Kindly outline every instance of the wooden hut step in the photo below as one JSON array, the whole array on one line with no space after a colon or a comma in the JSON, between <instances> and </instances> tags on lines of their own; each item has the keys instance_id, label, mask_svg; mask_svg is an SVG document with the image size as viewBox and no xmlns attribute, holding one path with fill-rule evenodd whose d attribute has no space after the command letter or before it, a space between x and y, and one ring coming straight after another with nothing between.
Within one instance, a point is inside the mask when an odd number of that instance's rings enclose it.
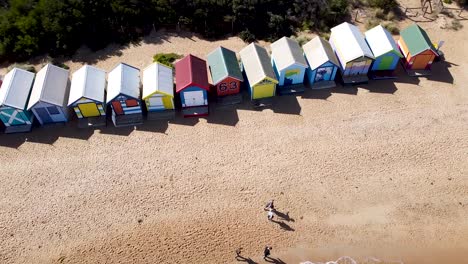
<instances>
[{"instance_id":1,"label":"wooden hut step","mask_svg":"<svg viewBox=\"0 0 468 264\"><path fill-rule=\"evenodd\" d=\"M273 97L270 97L266 98L256 99L251 101L254 108L262 108L270 106L273 104Z\"/></svg>"},{"instance_id":2,"label":"wooden hut step","mask_svg":"<svg viewBox=\"0 0 468 264\"><path fill-rule=\"evenodd\" d=\"M315 83L312 86L311 84L311 89L323 89L336 87L336 85L335 81L331 80L329 81L322 81Z\"/></svg>"},{"instance_id":3,"label":"wooden hut step","mask_svg":"<svg viewBox=\"0 0 468 264\"><path fill-rule=\"evenodd\" d=\"M240 94L227 95L227 96L218 97L216 102L217 102L218 105L226 106L227 105L233 105L242 103L242 94L238 93Z\"/></svg>"},{"instance_id":4,"label":"wooden hut step","mask_svg":"<svg viewBox=\"0 0 468 264\"><path fill-rule=\"evenodd\" d=\"M160 111L148 112L147 116L147 120L165 120L174 119L175 117L175 110L163 110L165 111Z\"/></svg>"},{"instance_id":5,"label":"wooden hut step","mask_svg":"<svg viewBox=\"0 0 468 264\"><path fill-rule=\"evenodd\" d=\"M115 127L121 127L130 126L134 126L143 124L143 117L141 113L136 114L118 115L112 117Z\"/></svg>"},{"instance_id":6,"label":"wooden hut step","mask_svg":"<svg viewBox=\"0 0 468 264\"><path fill-rule=\"evenodd\" d=\"M348 85L346 86L352 85L356 85L366 83L368 83L369 79L368 79L367 75L357 75L353 76L349 76L343 77L343 81L344 85Z\"/></svg>"},{"instance_id":7,"label":"wooden hut step","mask_svg":"<svg viewBox=\"0 0 468 264\"><path fill-rule=\"evenodd\" d=\"M191 117L208 116L209 114L209 110L208 106L201 106L197 107L183 108L182 111L184 117Z\"/></svg>"},{"instance_id":8,"label":"wooden hut step","mask_svg":"<svg viewBox=\"0 0 468 264\"><path fill-rule=\"evenodd\" d=\"M30 132L32 128L32 125L17 125L13 126L6 126L4 130L5 135L6 134L15 133L21 133Z\"/></svg>"},{"instance_id":9,"label":"wooden hut step","mask_svg":"<svg viewBox=\"0 0 468 264\"><path fill-rule=\"evenodd\" d=\"M390 70L384 71L386 70L382 70L380 71L376 71L370 72L370 74L369 75L371 79L376 80L392 79L396 79L397 77L394 72L395 71Z\"/></svg>"},{"instance_id":10,"label":"wooden hut step","mask_svg":"<svg viewBox=\"0 0 468 264\"><path fill-rule=\"evenodd\" d=\"M82 128L97 127L106 126L107 122L107 120L105 116L100 116L98 117L80 118L78 118L77 123L78 128Z\"/></svg>"},{"instance_id":11,"label":"wooden hut step","mask_svg":"<svg viewBox=\"0 0 468 264\"><path fill-rule=\"evenodd\" d=\"M305 91L305 88L303 84L295 84L297 85L279 86L278 89L278 94L281 95L292 95L302 93Z\"/></svg>"}]
</instances>

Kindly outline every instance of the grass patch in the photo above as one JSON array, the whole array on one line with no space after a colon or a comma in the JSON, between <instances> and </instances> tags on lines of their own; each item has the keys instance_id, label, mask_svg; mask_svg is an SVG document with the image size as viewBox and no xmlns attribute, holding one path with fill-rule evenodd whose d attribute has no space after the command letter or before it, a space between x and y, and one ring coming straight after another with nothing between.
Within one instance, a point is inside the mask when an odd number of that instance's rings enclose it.
<instances>
[{"instance_id":1,"label":"grass patch","mask_svg":"<svg viewBox=\"0 0 468 264\"><path fill-rule=\"evenodd\" d=\"M366 29L368 29L368 30L373 28L377 26L381 23L381 20L376 18L372 18L368 20L367 20L365 24Z\"/></svg>"},{"instance_id":2,"label":"grass patch","mask_svg":"<svg viewBox=\"0 0 468 264\"><path fill-rule=\"evenodd\" d=\"M457 31L462 28L463 28L463 26L460 22L459 20L452 20L452 22L450 28L456 31Z\"/></svg>"},{"instance_id":3,"label":"grass patch","mask_svg":"<svg viewBox=\"0 0 468 264\"><path fill-rule=\"evenodd\" d=\"M400 33L400 31L398 27L395 23L391 22L386 22L385 24L384 22L382 26L390 32L391 34L396 35Z\"/></svg>"},{"instance_id":4,"label":"grass patch","mask_svg":"<svg viewBox=\"0 0 468 264\"><path fill-rule=\"evenodd\" d=\"M169 67L174 68L174 67L173 63L178 59L182 58L182 55L181 55L174 53L158 53L153 56L153 62L158 62Z\"/></svg>"}]
</instances>

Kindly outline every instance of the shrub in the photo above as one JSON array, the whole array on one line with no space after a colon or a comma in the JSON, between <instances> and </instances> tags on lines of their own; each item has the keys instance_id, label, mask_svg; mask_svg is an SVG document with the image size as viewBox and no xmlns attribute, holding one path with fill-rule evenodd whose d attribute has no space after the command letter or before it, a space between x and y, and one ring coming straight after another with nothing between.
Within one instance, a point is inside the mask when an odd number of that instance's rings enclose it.
<instances>
[{"instance_id":1,"label":"shrub","mask_svg":"<svg viewBox=\"0 0 468 264\"><path fill-rule=\"evenodd\" d=\"M296 40L300 46L302 46L310 40L311 39L306 36L299 36L301 37L297 37Z\"/></svg>"},{"instance_id":2,"label":"shrub","mask_svg":"<svg viewBox=\"0 0 468 264\"><path fill-rule=\"evenodd\" d=\"M374 12L374 17L382 20L386 18L386 16L384 10L380 8L376 8Z\"/></svg>"},{"instance_id":3,"label":"shrub","mask_svg":"<svg viewBox=\"0 0 468 264\"><path fill-rule=\"evenodd\" d=\"M10 65L7 70L9 71L13 69L13 68L17 68L21 69L34 73L36 73L35 67L33 65L27 64L16 63L11 65Z\"/></svg>"},{"instance_id":4,"label":"shrub","mask_svg":"<svg viewBox=\"0 0 468 264\"><path fill-rule=\"evenodd\" d=\"M451 4L452 2L452 0L443 0L443 2L447 4Z\"/></svg>"},{"instance_id":5,"label":"shrub","mask_svg":"<svg viewBox=\"0 0 468 264\"><path fill-rule=\"evenodd\" d=\"M159 53L153 56L153 62L158 62L165 65L170 67L173 68L173 62L175 62L175 60L182 58L182 55L181 55L174 53Z\"/></svg>"},{"instance_id":6,"label":"shrub","mask_svg":"<svg viewBox=\"0 0 468 264\"><path fill-rule=\"evenodd\" d=\"M392 34L395 35L399 34L399 32L400 32L398 27L395 23L391 22L386 22L388 23L384 23L383 26L385 28Z\"/></svg>"},{"instance_id":7,"label":"shrub","mask_svg":"<svg viewBox=\"0 0 468 264\"><path fill-rule=\"evenodd\" d=\"M381 20L374 18L370 18L372 19L367 20L365 25L366 29L370 29L375 27L379 25L381 21Z\"/></svg>"},{"instance_id":8,"label":"shrub","mask_svg":"<svg viewBox=\"0 0 468 264\"><path fill-rule=\"evenodd\" d=\"M251 33L247 28L246 30L242 31L239 33L239 37L245 42L250 43L250 42L254 42L256 39L255 35Z\"/></svg>"},{"instance_id":9,"label":"shrub","mask_svg":"<svg viewBox=\"0 0 468 264\"><path fill-rule=\"evenodd\" d=\"M391 21L395 20L396 19L396 15L395 12L391 11L389 11L385 17L386 20Z\"/></svg>"},{"instance_id":10,"label":"shrub","mask_svg":"<svg viewBox=\"0 0 468 264\"><path fill-rule=\"evenodd\" d=\"M451 28L452 29L456 31L462 28L463 26L460 22L459 20L454 19L453 21L452 19Z\"/></svg>"},{"instance_id":11,"label":"shrub","mask_svg":"<svg viewBox=\"0 0 468 264\"><path fill-rule=\"evenodd\" d=\"M399 4L395 1L397 0L369 0L369 5L372 7L383 9L384 11L388 11L397 7L398 5Z\"/></svg>"}]
</instances>

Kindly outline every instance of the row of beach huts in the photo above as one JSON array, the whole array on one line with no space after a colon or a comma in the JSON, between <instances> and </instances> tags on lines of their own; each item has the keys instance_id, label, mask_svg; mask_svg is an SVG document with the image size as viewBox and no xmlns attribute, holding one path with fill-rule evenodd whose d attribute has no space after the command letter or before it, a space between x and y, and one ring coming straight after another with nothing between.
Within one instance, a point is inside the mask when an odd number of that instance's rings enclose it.
<instances>
[{"instance_id":1,"label":"row of beach huts","mask_svg":"<svg viewBox=\"0 0 468 264\"><path fill-rule=\"evenodd\" d=\"M284 37L271 44L271 58L265 48L253 43L240 50L240 64L235 52L220 46L207 55L206 61L190 54L175 63L175 75L172 68L155 62L143 70L141 80L139 69L124 63L119 64L106 75L105 71L91 66L85 65L74 73L69 83L69 71L48 63L36 74L17 68L12 69L5 77L0 89L0 118L6 133L25 132L30 131L35 118L41 125L68 121L72 112L83 125L105 125L107 113L115 126L137 125L143 123L143 112L150 119L172 118L176 107L175 96L179 98L184 117L208 115L208 96L210 92L215 95L220 104L233 104L241 102L241 86L243 85L249 90L250 99L258 105L263 101L278 94L289 94L304 91L305 84L313 89L330 88L336 86L335 79L339 76L344 84L364 83L371 79L393 78L396 67L401 62L408 73L428 74L432 64L439 53L424 30L415 24L401 31L400 38L397 43L385 28L378 26L362 34L356 26L345 22L331 29L330 41L317 37L308 42L301 48L295 40ZM211 74L211 85L207 74Z\"/></svg>"}]
</instances>

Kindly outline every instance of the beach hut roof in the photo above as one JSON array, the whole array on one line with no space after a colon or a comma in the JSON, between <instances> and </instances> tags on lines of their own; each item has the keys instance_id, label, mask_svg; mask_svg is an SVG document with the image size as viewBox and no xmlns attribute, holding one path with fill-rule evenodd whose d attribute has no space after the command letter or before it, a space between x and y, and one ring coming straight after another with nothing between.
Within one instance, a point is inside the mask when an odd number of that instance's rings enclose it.
<instances>
[{"instance_id":1,"label":"beach hut roof","mask_svg":"<svg viewBox=\"0 0 468 264\"><path fill-rule=\"evenodd\" d=\"M106 81L106 71L87 65L85 65L82 67L72 75L72 78L68 103L69 106L84 97L98 102L104 102L104 98Z\"/></svg>"},{"instance_id":2,"label":"beach hut roof","mask_svg":"<svg viewBox=\"0 0 468 264\"><path fill-rule=\"evenodd\" d=\"M304 53L306 57L310 67L313 70L317 69L320 66L327 62L330 62L339 67L339 62L329 42L318 36L307 42L303 47Z\"/></svg>"},{"instance_id":3,"label":"beach hut roof","mask_svg":"<svg viewBox=\"0 0 468 264\"><path fill-rule=\"evenodd\" d=\"M374 56L378 57L387 53L392 52L401 57L402 56L396 43L392 36L382 25L379 25L365 32L365 38Z\"/></svg>"},{"instance_id":4,"label":"beach hut roof","mask_svg":"<svg viewBox=\"0 0 468 264\"><path fill-rule=\"evenodd\" d=\"M0 89L0 106L4 106L3 105L15 108L25 110L26 106L33 83L34 78L35 74L18 68L15 68L8 72Z\"/></svg>"},{"instance_id":5,"label":"beach hut roof","mask_svg":"<svg viewBox=\"0 0 468 264\"><path fill-rule=\"evenodd\" d=\"M365 40L363 35L356 26L346 22L332 28L331 31L331 35L330 39L332 40L336 50L335 51L339 58L343 68L345 68L346 64L347 63L361 57L367 57L371 59L375 59L372 53Z\"/></svg>"},{"instance_id":6,"label":"beach hut roof","mask_svg":"<svg viewBox=\"0 0 468 264\"><path fill-rule=\"evenodd\" d=\"M110 102L114 99L120 94L126 95L135 99L138 99L140 94L140 81L139 74L140 70L137 68L124 63L119 63L114 69L109 72L108 77L107 94L106 103Z\"/></svg>"},{"instance_id":7,"label":"beach hut roof","mask_svg":"<svg viewBox=\"0 0 468 264\"><path fill-rule=\"evenodd\" d=\"M30 99L28 105L28 109L32 108L36 104L40 101L62 107L66 107L68 98L67 95L68 81L69 71L59 67L51 64L47 64L36 74L36 78L32 89Z\"/></svg>"},{"instance_id":8,"label":"beach hut roof","mask_svg":"<svg viewBox=\"0 0 468 264\"><path fill-rule=\"evenodd\" d=\"M207 55L207 61L210 68L211 75L212 79L214 85L216 85L220 82L228 77L231 77L240 81L244 81L242 75L236 55L234 51L227 49L223 47L219 47Z\"/></svg>"},{"instance_id":9,"label":"beach hut roof","mask_svg":"<svg viewBox=\"0 0 468 264\"><path fill-rule=\"evenodd\" d=\"M240 54L244 69L250 84L252 86L258 83L267 78L273 82L278 83L274 72L272 67L271 62L266 49L262 47L255 43L251 43L240 51Z\"/></svg>"},{"instance_id":10,"label":"beach hut roof","mask_svg":"<svg viewBox=\"0 0 468 264\"><path fill-rule=\"evenodd\" d=\"M297 41L287 37L283 37L271 44L272 57L278 70L280 71L289 67L292 65L300 65L307 68L308 66L303 55L303 52Z\"/></svg>"},{"instance_id":11,"label":"beach hut roof","mask_svg":"<svg viewBox=\"0 0 468 264\"><path fill-rule=\"evenodd\" d=\"M179 92L186 88L190 86L197 86L208 91L209 89L208 77L206 65L206 61L191 54L189 54L175 64L176 78L176 92Z\"/></svg>"},{"instance_id":12,"label":"beach hut roof","mask_svg":"<svg viewBox=\"0 0 468 264\"><path fill-rule=\"evenodd\" d=\"M173 72L172 68L162 64L155 62L144 69L143 74L143 100L157 92L159 92L172 97L174 96L173 77Z\"/></svg>"},{"instance_id":13,"label":"beach hut roof","mask_svg":"<svg viewBox=\"0 0 468 264\"><path fill-rule=\"evenodd\" d=\"M400 34L401 38L405 41L405 43L408 48L411 55L414 56L427 50L433 51L435 55L439 55L426 32L417 24L413 24L406 28L401 31Z\"/></svg>"}]
</instances>

